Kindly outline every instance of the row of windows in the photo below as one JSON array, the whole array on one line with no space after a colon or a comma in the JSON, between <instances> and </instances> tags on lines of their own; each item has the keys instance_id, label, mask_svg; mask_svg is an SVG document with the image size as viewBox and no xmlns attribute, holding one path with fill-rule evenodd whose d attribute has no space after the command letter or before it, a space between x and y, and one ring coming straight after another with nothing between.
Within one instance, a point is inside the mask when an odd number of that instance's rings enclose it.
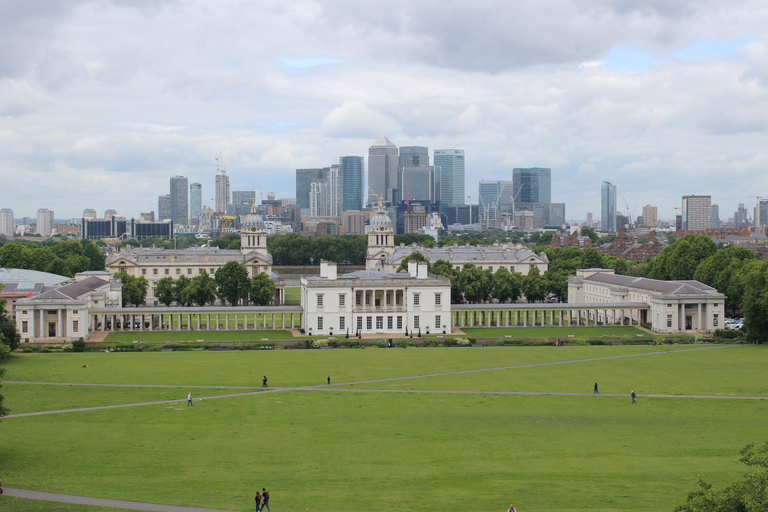
<instances>
[{"instance_id":1,"label":"row of windows","mask_svg":"<svg viewBox=\"0 0 768 512\"><path fill-rule=\"evenodd\" d=\"M356 305L361 306L364 296L365 305L370 305L372 292L358 292L356 295ZM324 294L317 294L317 307L323 307L324 303ZM385 302L387 306L392 305L392 294L388 292L385 295ZM345 306L346 298L346 294L339 294L339 306ZM420 296L419 292L414 294L413 304L416 306L420 305ZM395 297L395 304L399 306L401 303L402 294L396 292ZM435 305L441 305L441 293L435 293ZM375 298L375 306L380 307L381 306L379 298Z\"/></svg>"},{"instance_id":2,"label":"row of windows","mask_svg":"<svg viewBox=\"0 0 768 512\"><path fill-rule=\"evenodd\" d=\"M27 320L23 320L22 323L22 333L28 333L29 331L29 323ZM73 320L72 325L72 331L76 333L79 332L79 321L77 320Z\"/></svg>"},{"instance_id":3,"label":"row of windows","mask_svg":"<svg viewBox=\"0 0 768 512\"><path fill-rule=\"evenodd\" d=\"M365 321L366 329L370 331L373 327L375 321L376 330L384 330L385 316L366 316ZM390 330L394 329L395 321L397 326L396 329L400 331L403 327L403 317L399 316L395 317L387 315L386 319L387 329ZM318 331L324 330L324 317L317 317L317 327ZM344 331L346 328L346 317L339 317L339 330ZM413 320L413 329L420 329L420 318L417 314ZM362 331L364 318L360 315L357 319L357 330ZM441 315L435 315L435 329L440 328L442 323L441 319ZM332 325L329 329L333 329Z\"/></svg>"}]
</instances>

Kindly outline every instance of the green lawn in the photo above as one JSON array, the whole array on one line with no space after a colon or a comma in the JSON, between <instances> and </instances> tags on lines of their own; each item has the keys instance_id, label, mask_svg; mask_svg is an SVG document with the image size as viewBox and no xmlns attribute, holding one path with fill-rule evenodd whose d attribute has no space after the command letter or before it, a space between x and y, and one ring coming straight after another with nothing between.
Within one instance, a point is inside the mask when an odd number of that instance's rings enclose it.
<instances>
[{"instance_id":1,"label":"green lawn","mask_svg":"<svg viewBox=\"0 0 768 512\"><path fill-rule=\"evenodd\" d=\"M286 286L284 290L285 292L285 305L301 305L300 296L300 286Z\"/></svg>"},{"instance_id":2,"label":"green lawn","mask_svg":"<svg viewBox=\"0 0 768 512\"><path fill-rule=\"evenodd\" d=\"M565 326L563 327L497 327L475 328L460 328L467 336L476 338L491 337L502 338L509 335L514 338L561 338L567 340L568 334L577 337L595 337L608 336L613 337L642 335L651 339L655 339L655 335L632 326Z\"/></svg>"},{"instance_id":3,"label":"green lawn","mask_svg":"<svg viewBox=\"0 0 768 512\"><path fill-rule=\"evenodd\" d=\"M224 330L220 331L186 331L120 332L108 333L105 342L118 342L129 343L136 340L146 343L181 342L192 342L200 340L207 342L232 341L260 341L264 339L272 341L290 339L294 338L290 331L284 330Z\"/></svg>"},{"instance_id":4,"label":"green lawn","mask_svg":"<svg viewBox=\"0 0 768 512\"><path fill-rule=\"evenodd\" d=\"M180 403L3 419L0 470L6 486L72 494L234 510L251 510L253 490L267 486L277 511L366 511L505 510L511 502L524 511L670 511L701 476L719 484L748 470L738 463L738 450L751 441L764 442L768 400L723 400L678 397L648 398L644 394L730 394L766 396L763 370L768 362L768 346L745 346L689 351L690 347L531 347L150 353L20 354L6 363L7 380L131 384L176 384L180 388L157 390L175 395L190 385L252 385L265 373L276 386L322 385L327 374L337 383L379 378L414 377L403 380L348 386L356 391L376 389L591 392L594 380L600 382L602 396L569 396L359 392L341 389L300 389L202 400L190 408ZM56 387L51 397L28 388L54 388L31 385L5 385L6 404L10 409L50 410L76 403L135 403L160 395L148 388ZM488 369L559 361L571 363L433 377L417 377L442 372ZM29 501L1 498L3 510L29 511ZM625 394L632 388L640 395L633 406L627 396L606 396L613 392ZM37 509L70 511L75 509L46 507ZM633 357L584 361L620 355Z\"/></svg>"}]
</instances>

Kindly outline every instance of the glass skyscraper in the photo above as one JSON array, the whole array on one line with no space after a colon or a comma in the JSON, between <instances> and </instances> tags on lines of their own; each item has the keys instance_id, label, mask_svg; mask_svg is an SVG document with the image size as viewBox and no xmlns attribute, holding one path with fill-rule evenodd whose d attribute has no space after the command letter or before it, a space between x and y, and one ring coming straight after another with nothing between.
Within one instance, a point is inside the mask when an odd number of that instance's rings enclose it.
<instances>
[{"instance_id":1,"label":"glass skyscraper","mask_svg":"<svg viewBox=\"0 0 768 512\"><path fill-rule=\"evenodd\" d=\"M609 182L603 180L601 191L601 223L603 232L616 232L616 215L617 187Z\"/></svg>"},{"instance_id":2,"label":"glass skyscraper","mask_svg":"<svg viewBox=\"0 0 768 512\"><path fill-rule=\"evenodd\" d=\"M199 216L202 211L202 183L190 183L189 204L189 214L191 219L194 219L193 222L195 224Z\"/></svg>"},{"instance_id":3,"label":"glass skyscraper","mask_svg":"<svg viewBox=\"0 0 768 512\"><path fill-rule=\"evenodd\" d=\"M369 197L370 201L365 202L377 203L380 196L385 201L397 201L399 198L397 193L398 185L398 170L399 158L397 146L385 137L382 137L369 148L368 161L368 186L370 190L366 192L365 197Z\"/></svg>"},{"instance_id":4,"label":"glass skyscraper","mask_svg":"<svg viewBox=\"0 0 768 512\"><path fill-rule=\"evenodd\" d=\"M364 157L358 156L340 156L339 175L339 180L341 183L341 197L342 211L353 210L362 210L364 204L365 192L365 166Z\"/></svg>"},{"instance_id":5,"label":"glass skyscraper","mask_svg":"<svg viewBox=\"0 0 768 512\"><path fill-rule=\"evenodd\" d=\"M170 177L170 191L171 213L171 220L176 224L181 225L185 225L189 224L189 183L187 177L180 176Z\"/></svg>"},{"instance_id":6,"label":"glass skyscraper","mask_svg":"<svg viewBox=\"0 0 768 512\"><path fill-rule=\"evenodd\" d=\"M436 198L440 203L441 210L452 204L465 204L465 155L464 150L454 149L436 149L434 152L433 164L435 168L435 182Z\"/></svg>"},{"instance_id":7,"label":"glass skyscraper","mask_svg":"<svg viewBox=\"0 0 768 512\"><path fill-rule=\"evenodd\" d=\"M551 203L551 170L548 168L513 168L513 189L517 196L515 203L517 209L522 205L547 204Z\"/></svg>"}]
</instances>

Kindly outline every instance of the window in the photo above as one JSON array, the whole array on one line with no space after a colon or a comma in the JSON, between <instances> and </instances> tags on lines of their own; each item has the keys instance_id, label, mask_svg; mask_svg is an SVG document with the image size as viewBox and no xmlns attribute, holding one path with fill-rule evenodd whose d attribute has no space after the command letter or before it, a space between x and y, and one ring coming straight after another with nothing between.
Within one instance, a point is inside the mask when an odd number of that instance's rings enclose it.
<instances>
[{"instance_id":1,"label":"window","mask_svg":"<svg viewBox=\"0 0 768 512\"><path fill-rule=\"evenodd\" d=\"M435 329L437 329L441 328L442 324L441 319L441 315L436 315L435 318Z\"/></svg>"},{"instance_id":2,"label":"window","mask_svg":"<svg viewBox=\"0 0 768 512\"><path fill-rule=\"evenodd\" d=\"M192 274L192 269L190 268L187 269L187 274L190 275Z\"/></svg>"},{"instance_id":3,"label":"window","mask_svg":"<svg viewBox=\"0 0 768 512\"><path fill-rule=\"evenodd\" d=\"M340 294L339 297L339 306L345 306L345 299L346 295L344 294Z\"/></svg>"},{"instance_id":4,"label":"window","mask_svg":"<svg viewBox=\"0 0 768 512\"><path fill-rule=\"evenodd\" d=\"M363 318L361 317L357 317L357 329L358 331L362 331L363 327Z\"/></svg>"},{"instance_id":5,"label":"window","mask_svg":"<svg viewBox=\"0 0 768 512\"><path fill-rule=\"evenodd\" d=\"M719 316L718 314L714 314L713 317L713 325L714 327L718 327L719 323Z\"/></svg>"},{"instance_id":6,"label":"window","mask_svg":"<svg viewBox=\"0 0 768 512\"><path fill-rule=\"evenodd\" d=\"M339 318L339 326L340 330L342 330L346 329L346 318L342 316L342 317Z\"/></svg>"},{"instance_id":7,"label":"window","mask_svg":"<svg viewBox=\"0 0 768 512\"><path fill-rule=\"evenodd\" d=\"M179 269L178 267L176 270L176 275L180 275L181 271L180 267Z\"/></svg>"},{"instance_id":8,"label":"window","mask_svg":"<svg viewBox=\"0 0 768 512\"><path fill-rule=\"evenodd\" d=\"M416 315L415 317L414 315L413 325L414 329L419 329L420 327L420 320L418 315Z\"/></svg>"},{"instance_id":9,"label":"window","mask_svg":"<svg viewBox=\"0 0 768 512\"><path fill-rule=\"evenodd\" d=\"M436 293L435 296L435 305L441 305L441 293Z\"/></svg>"},{"instance_id":10,"label":"window","mask_svg":"<svg viewBox=\"0 0 768 512\"><path fill-rule=\"evenodd\" d=\"M372 330L372 318L373 317L369 316L367 317L366 318L366 325L368 330Z\"/></svg>"},{"instance_id":11,"label":"window","mask_svg":"<svg viewBox=\"0 0 768 512\"><path fill-rule=\"evenodd\" d=\"M78 314L78 310L72 310L71 313L74 314Z\"/></svg>"},{"instance_id":12,"label":"window","mask_svg":"<svg viewBox=\"0 0 768 512\"><path fill-rule=\"evenodd\" d=\"M323 307L323 294L318 294L317 297L317 307Z\"/></svg>"},{"instance_id":13,"label":"window","mask_svg":"<svg viewBox=\"0 0 768 512\"><path fill-rule=\"evenodd\" d=\"M73 320L72 324L72 328L74 332L78 332L79 330L79 321L77 320Z\"/></svg>"},{"instance_id":14,"label":"window","mask_svg":"<svg viewBox=\"0 0 768 512\"><path fill-rule=\"evenodd\" d=\"M510 267L510 272L515 272L515 266L513 265L511 266Z\"/></svg>"},{"instance_id":15,"label":"window","mask_svg":"<svg viewBox=\"0 0 768 512\"><path fill-rule=\"evenodd\" d=\"M370 296L371 296L370 292L366 292L365 295L365 304L366 306L370 305Z\"/></svg>"},{"instance_id":16,"label":"window","mask_svg":"<svg viewBox=\"0 0 768 512\"><path fill-rule=\"evenodd\" d=\"M671 308L673 305L670 303L668 303L667 306L667 308Z\"/></svg>"},{"instance_id":17,"label":"window","mask_svg":"<svg viewBox=\"0 0 768 512\"><path fill-rule=\"evenodd\" d=\"M389 306L391 305L391 294L392 293L388 292L386 294L386 305Z\"/></svg>"},{"instance_id":18,"label":"window","mask_svg":"<svg viewBox=\"0 0 768 512\"><path fill-rule=\"evenodd\" d=\"M146 269L144 269L146 268L142 269L142 275L146 275Z\"/></svg>"},{"instance_id":19,"label":"window","mask_svg":"<svg viewBox=\"0 0 768 512\"><path fill-rule=\"evenodd\" d=\"M212 275L216 274L215 273L215 269L213 268L211 268L209 273Z\"/></svg>"},{"instance_id":20,"label":"window","mask_svg":"<svg viewBox=\"0 0 768 512\"><path fill-rule=\"evenodd\" d=\"M198 274L200 275L202 274L204 269L200 268L199 270L198 268Z\"/></svg>"},{"instance_id":21,"label":"window","mask_svg":"<svg viewBox=\"0 0 768 512\"><path fill-rule=\"evenodd\" d=\"M323 328L323 317L318 317L317 320L317 327L318 331L321 331Z\"/></svg>"},{"instance_id":22,"label":"window","mask_svg":"<svg viewBox=\"0 0 768 512\"><path fill-rule=\"evenodd\" d=\"M416 293L415 293L413 297L413 302L414 306L416 306L420 305L420 294Z\"/></svg>"},{"instance_id":23,"label":"window","mask_svg":"<svg viewBox=\"0 0 768 512\"><path fill-rule=\"evenodd\" d=\"M393 318L392 316L388 316L387 321L387 328L388 330L392 330L393 328Z\"/></svg>"},{"instance_id":24,"label":"window","mask_svg":"<svg viewBox=\"0 0 768 512\"><path fill-rule=\"evenodd\" d=\"M58 314L56 310L49 310L48 309L47 314L52 315Z\"/></svg>"},{"instance_id":25,"label":"window","mask_svg":"<svg viewBox=\"0 0 768 512\"><path fill-rule=\"evenodd\" d=\"M153 275L157 275L158 273L158 269L156 268L154 269L153 270Z\"/></svg>"},{"instance_id":26,"label":"window","mask_svg":"<svg viewBox=\"0 0 768 512\"><path fill-rule=\"evenodd\" d=\"M396 298L395 296L396 301L396 305L401 305L401 294L396 294Z\"/></svg>"},{"instance_id":27,"label":"window","mask_svg":"<svg viewBox=\"0 0 768 512\"><path fill-rule=\"evenodd\" d=\"M360 292L356 294L356 306L361 306L362 302L362 293Z\"/></svg>"},{"instance_id":28,"label":"window","mask_svg":"<svg viewBox=\"0 0 768 512\"><path fill-rule=\"evenodd\" d=\"M672 327L672 316L673 315L669 314L667 316L667 327L670 328Z\"/></svg>"},{"instance_id":29,"label":"window","mask_svg":"<svg viewBox=\"0 0 768 512\"><path fill-rule=\"evenodd\" d=\"M22 310L22 311L21 313L25 315L27 314L27 310Z\"/></svg>"},{"instance_id":30,"label":"window","mask_svg":"<svg viewBox=\"0 0 768 512\"><path fill-rule=\"evenodd\" d=\"M376 329L379 330L383 329L383 316L377 316L376 319Z\"/></svg>"},{"instance_id":31,"label":"window","mask_svg":"<svg viewBox=\"0 0 768 512\"><path fill-rule=\"evenodd\" d=\"M402 321L402 316L398 316L397 319L397 329L400 330L403 328Z\"/></svg>"},{"instance_id":32,"label":"window","mask_svg":"<svg viewBox=\"0 0 768 512\"><path fill-rule=\"evenodd\" d=\"M170 273L170 269L167 268L163 270L165 270L165 275L169 275Z\"/></svg>"},{"instance_id":33,"label":"window","mask_svg":"<svg viewBox=\"0 0 768 512\"><path fill-rule=\"evenodd\" d=\"M22 333L27 333L28 331L28 321L24 320L22 322Z\"/></svg>"}]
</instances>

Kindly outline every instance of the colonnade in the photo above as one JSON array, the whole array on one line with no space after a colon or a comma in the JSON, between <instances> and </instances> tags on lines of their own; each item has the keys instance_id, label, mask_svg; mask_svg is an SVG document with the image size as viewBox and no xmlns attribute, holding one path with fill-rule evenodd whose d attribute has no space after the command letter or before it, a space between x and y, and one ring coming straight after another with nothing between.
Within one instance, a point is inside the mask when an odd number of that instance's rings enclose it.
<instances>
[{"instance_id":1,"label":"colonnade","mask_svg":"<svg viewBox=\"0 0 768 512\"><path fill-rule=\"evenodd\" d=\"M486 304L468 305L452 305L452 325L456 327L486 327L497 326L502 327L601 325L638 325L645 320L642 313L650 308L646 305L599 305L576 305L560 304L554 305L532 304L528 305L518 304Z\"/></svg>"}]
</instances>

